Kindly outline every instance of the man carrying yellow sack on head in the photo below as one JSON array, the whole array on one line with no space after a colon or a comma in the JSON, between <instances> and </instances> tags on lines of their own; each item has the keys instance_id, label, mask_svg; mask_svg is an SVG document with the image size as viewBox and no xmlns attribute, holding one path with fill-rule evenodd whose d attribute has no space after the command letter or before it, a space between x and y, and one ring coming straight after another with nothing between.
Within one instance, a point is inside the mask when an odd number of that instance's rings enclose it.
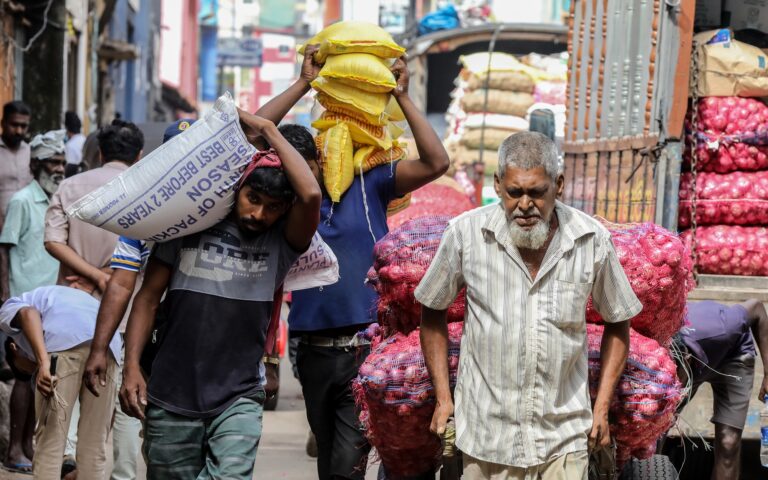
<instances>
[{"instance_id":1,"label":"man carrying yellow sack on head","mask_svg":"<svg viewBox=\"0 0 768 480\"><path fill-rule=\"evenodd\" d=\"M363 174L358 168L351 183L334 203L325 187L318 232L339 258L340 281L332 286L294 292L289 321L291 335L300 337L297 364L306 404L308 420L317 440L318 454L318 478L323 479L363 479L369 449L361 428L350 387L350 383L371 348L354 339L355 334L376 320L376 293L364 284L366 274L372 263L372 251L375 242L387 233L386 211L390 202L436 179L448 169L449 158L436 134L408 95L408 71L404 60L400 58L390 67L396 81L392 95L401 109L413 133L420 158L416 160L402 160L372 168ZM322 73L314 55L319 50L315 44L305 48L301 77L293 86L260 109L257 114L277 122L310 88ZM321 186L327 185L323 178L325 172L316 164L315 172ZM352 92L356 88L347 82L346 88Z\"/></svg>"}]
</instances>

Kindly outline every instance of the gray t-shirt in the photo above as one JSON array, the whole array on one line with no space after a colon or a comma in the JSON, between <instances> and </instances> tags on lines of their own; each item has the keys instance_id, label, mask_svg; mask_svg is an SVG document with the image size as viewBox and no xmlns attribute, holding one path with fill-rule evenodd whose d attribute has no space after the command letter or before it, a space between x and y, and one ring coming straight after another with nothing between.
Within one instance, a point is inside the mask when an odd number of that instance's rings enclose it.
<instances>
[{"instance_id":1,"label":"gray t-shirt","mask_svg":"<svg viewBox=\"0 0 768 480\"><path fill-rule=\"evenodd\" d=\"M233 222L226 220L206 231L157 245L152 254L153 258L172 266L173 272L165 303L168 321L165 334L153 364L148 387L149 401L173 413L196 418L205 418L218 415L238 399L253 395L262 390L259 371L275 291L283 281L290 267L300 254L291 248L285 240L283 223L278 223L270 230L257 236L244 236Z\"/></svg>"}]
</instances>

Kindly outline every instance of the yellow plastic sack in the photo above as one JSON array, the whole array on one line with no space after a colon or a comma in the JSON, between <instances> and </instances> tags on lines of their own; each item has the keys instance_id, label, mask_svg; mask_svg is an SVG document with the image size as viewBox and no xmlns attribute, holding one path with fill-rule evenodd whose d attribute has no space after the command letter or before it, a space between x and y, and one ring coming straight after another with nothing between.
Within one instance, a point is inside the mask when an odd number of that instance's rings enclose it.
<instances>
[{"instance_id":1,"label":"yellow plastic sack","mask_svg":"<svg viewBox=\"0 0 768 480\"><path fill-rule=\"evenodd\" d=\"M380 115L373 115L358 110L352 105L340 101L322 92L318 92L316 99L327 111L342 114L363 121L368 124L381 126L387 124L391 121L399 122L406 119L396 100L392 97L387 105L384 113Z\"/></svg>"},{"instance_id":2,"label":"yellow plastic sack","mask_svg":"<svg viewBox=\"0 0 768 480\"><path fill-rule=\"evenodd\" d=\"M346 85L340 83L335 80L322 77L317 77L311 84L313 88L318 91L326 94L334 99L338 102L344 104L370 116L381 117L387 108L390 95L386 93L376 93L368 92Z\"/></svg>"},{"instance_id":3,"label":"yellow plastic sack","mask_svg":"<svg viewBox=\"0 0 768 480\"><path fill-rule=\"evenodd\" d=\"M340 123L347 123L351 136L354 143L358 144L378 146L382 149L389 149L392 145L392 141L403 133L402 129L393 123L389 123L384 126L371 125L359 119L342 114L326 111L316 120L311 125L316 129L322 131Z\"/></svg>"},{"instance_id":4,"label":"yellow plastic sack","mask_svg":"<svg viewBox=\"0 0 768 480\"><path fill-rule=\"evenodd\" d=\"M405 209L410 205L411 199L411 194L410 192L404 196L397 199L393 200L388 204L387 211L387 217L391 216Z\"/></svg>"},{"instance_id":5,"label":"yellow plastic sack","mask_svg":"<svg viewBox=\"0 0 768 480\"><path fill-rule=\"evenodd\" d=\"M353 152L353 144L347 124L341 123L332 127L318 136L316 141L320 153L324 183L328 194L333 202L339 202L342 196L351 185L354 177Z\"/></svg>"},{"instance_id":6,"label":"yellow plastic sack","mask_svg":"<svg viewBox=\"0 0 768 480\"><path fill-rule=\"evenodd\" d=\"M324 63L329 55L356 53L367 53L383 58L397 58L405 54L405 49L397 44L390 34L376 24L354 21L345 21L336 23L325 28L307 42L306 45L320 44L320 49L315 55L315 59L320 63ZM299 53L303 56L305 45L299 48Z\"/></svg>"},{"instance_id":7,"label":"yellow plastic sack","mask_svg":"<svg viewBox=\"0 0 768 480\"><path fill-rule=\"evenodd\" d=\"M359 172L360 163L362 163L363 171L366 172L374 168L394 162L405 159L405 149L395 144L392 148L385 150L376 148L362 147L355 152L355 164L356 172Z\"/></svg>"},{"instance_id":8,"label":"yellow plastic sack","mask_svg":"<svg viewBox=\"0 0 768 480\"><path fill-rule=\"evenodd\" d=\"M337 55L329 56L319 74L321 76L358 89L374 93L387 93L396 87L396 79L384 60L373 55L362 53L353 53L355 54Z\"/></svg>"}]
</instances>

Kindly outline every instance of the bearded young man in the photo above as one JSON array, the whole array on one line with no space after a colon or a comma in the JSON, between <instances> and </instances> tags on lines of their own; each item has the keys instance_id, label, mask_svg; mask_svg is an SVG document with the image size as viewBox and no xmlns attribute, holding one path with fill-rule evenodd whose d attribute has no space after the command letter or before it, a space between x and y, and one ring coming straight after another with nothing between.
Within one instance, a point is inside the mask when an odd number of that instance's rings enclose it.
<instances>
[{"instance_id":1,"label":"bearded young man","mask_svg":"<svg viewBox=\"0 0 768 480\"><path fill-rule=\"evenodd\" d=\"M608 231L596 220L555 200L565 185L555 144L546 135L523 131L507 138L499 148L499 166L494 185L502 203L470 211L451 221L444 234L439 250L414 295L422 305L421 346L435 387L437 404L430 429L440 435L455 408L448 381L446 310L463 287L467 287L467 310L455 397L456 445L464 454L464 476L467 480L496 478L525 479L587 479L588 450L609 445L608 406L627 357L629 342L629 320L643 308L634 294L614 251ZM591 409L587 382L586 331L585 307L589 295L606 323L600 356L603 365L596 402Z\"/></svg>"}]
</instances>

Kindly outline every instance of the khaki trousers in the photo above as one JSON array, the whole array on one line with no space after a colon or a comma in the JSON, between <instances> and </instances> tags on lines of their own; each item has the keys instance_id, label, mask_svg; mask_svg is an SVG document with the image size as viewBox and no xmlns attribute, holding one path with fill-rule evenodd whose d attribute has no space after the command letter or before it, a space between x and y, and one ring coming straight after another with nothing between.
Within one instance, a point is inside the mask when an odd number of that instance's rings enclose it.
<instances>
[{"instance_id":1,"label":"khaki trousers","mask_svg":"<svg viewBox=\"0 0 768 480\"><path fill-rule=\"evenodd\" d=\"M477 459L466 454L462 455L464 467L462 480L586 480L588 468L588 451L581 451L567 454L556 458L544 464L527 468L514 467L487 462Z\"/></svg>"},{"instance_id":2,"label":"khaki trousers","mask_svg":"<svg viewBox=\"0 0 768 480\"><path fill-rule=\"evenodd\" d=\"M58 381L53 395L47 399L37 392L35 394L35 408L37 424L35 435L36 449L33 464L33 475L36 480L56 480L60 478L62 462L69 428L75 403L80 400L80 419L78 425L78 442L77 449L78 479L83 480L102 480L107 477L105 473L107 439L111 429L117 389L117 365L113 358L109 360L106 387L100 387L99 397L94 396L87 388L82 381L85 363L89 353L90 344L86 343L72 349L57 353L58 359L56 374Z\"/></svg>"}]
</instances>

